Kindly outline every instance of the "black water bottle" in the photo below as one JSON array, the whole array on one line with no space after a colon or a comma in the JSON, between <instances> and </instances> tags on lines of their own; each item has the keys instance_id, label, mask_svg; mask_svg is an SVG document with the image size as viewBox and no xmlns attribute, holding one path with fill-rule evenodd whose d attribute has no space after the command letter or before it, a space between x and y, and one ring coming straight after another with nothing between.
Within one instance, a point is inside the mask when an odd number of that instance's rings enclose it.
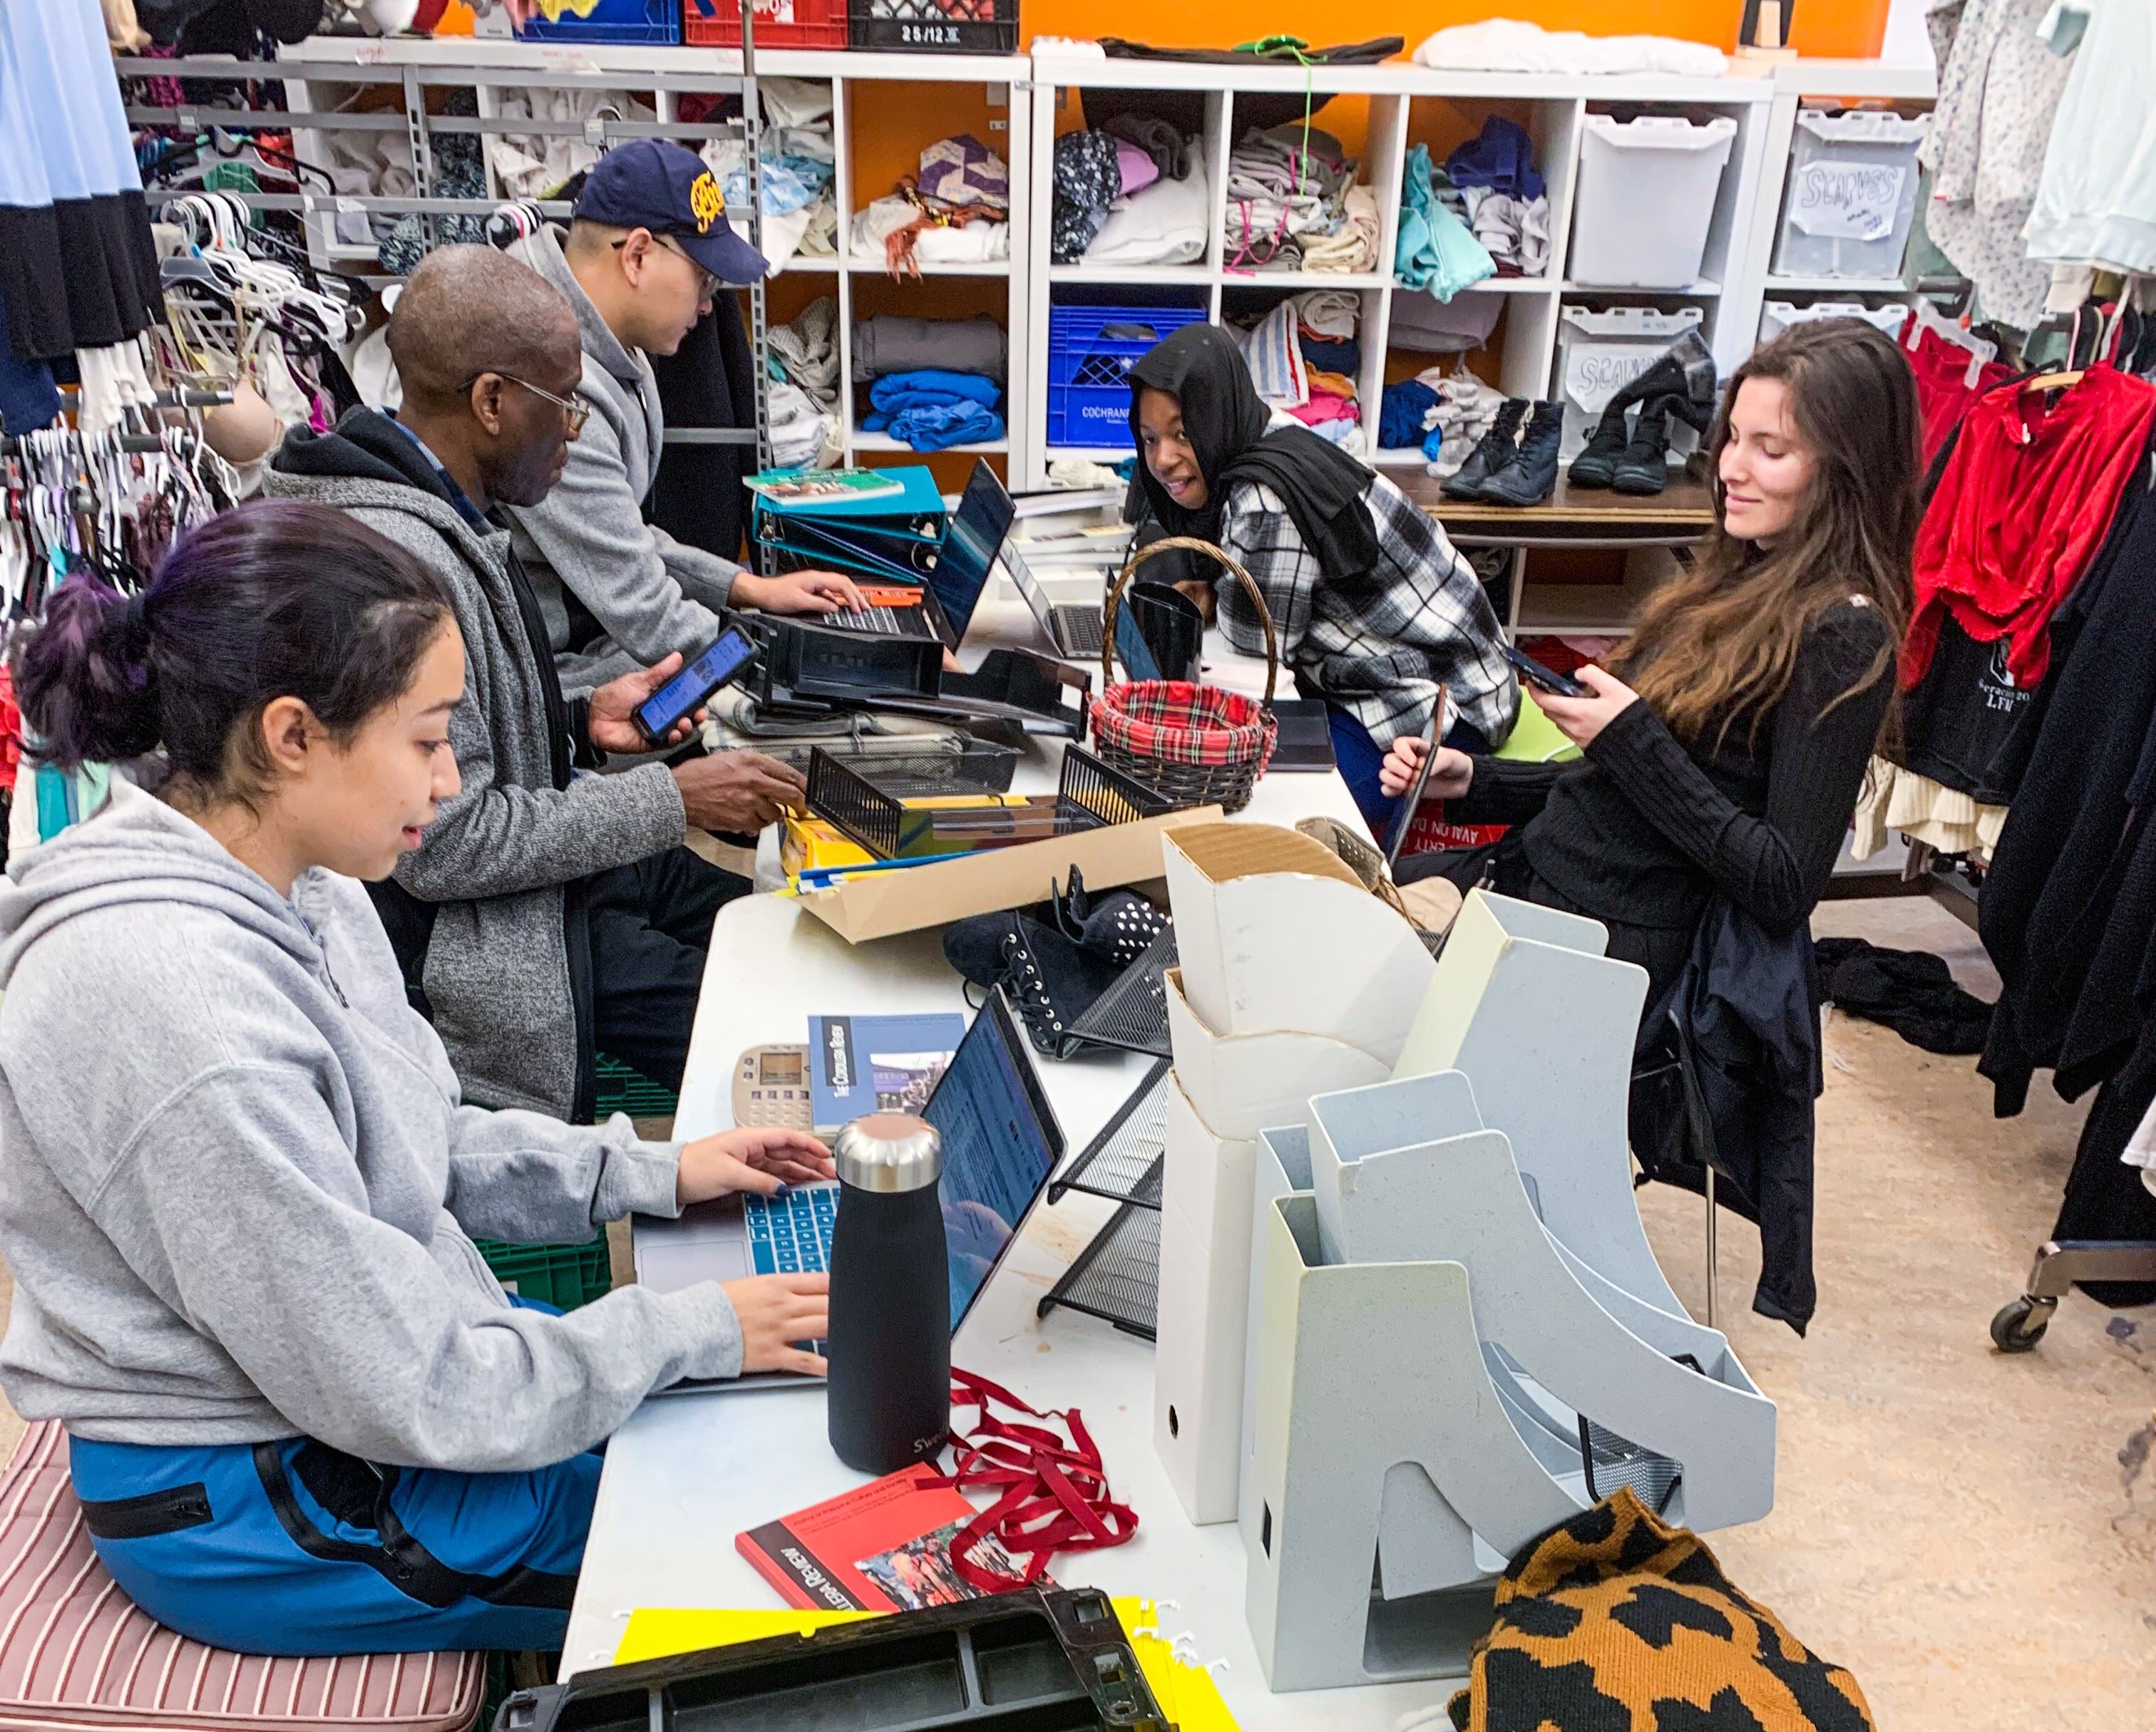
<instances>
[{"instance_id":1,"label":"black water bottle","mask_svg":"<svg viewBox=\"0 0 2156 1732\"><path fill-rule=\"evenodd\" d=\"M939 1193L942 1156L939 1133L921 1118L880 1112L844 1126L833 1146L842 1192L832 1242L829 1301L828 1434L837 1456L850 1467L874 1475L891 1473L934 1456L948 1434L951 1335L947 1252Z\"/></svg>"}]
</instances>

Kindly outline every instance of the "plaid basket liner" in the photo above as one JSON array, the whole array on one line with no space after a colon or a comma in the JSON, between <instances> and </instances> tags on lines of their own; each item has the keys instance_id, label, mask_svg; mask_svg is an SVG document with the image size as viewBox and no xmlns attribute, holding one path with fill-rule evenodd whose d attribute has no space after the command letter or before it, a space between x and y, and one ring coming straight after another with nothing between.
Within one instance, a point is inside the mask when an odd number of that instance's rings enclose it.
<instances>
[{"instance_id":1,"label":"plaid basket liner","mask_svg":"<svg viewBox=\"0 0 2156 1732\"><path fill-rule=\"evenodd\" d=\"M1097 740L1138 756L1191 765L1221 766L1256 762L1261 771L1270 760L1277 735L1277 718L1256 700L1244 694L1185 681L1147 680L1121 683L1104 689L1095 705L1092 720Z\"/></svg>"}]
</instances>

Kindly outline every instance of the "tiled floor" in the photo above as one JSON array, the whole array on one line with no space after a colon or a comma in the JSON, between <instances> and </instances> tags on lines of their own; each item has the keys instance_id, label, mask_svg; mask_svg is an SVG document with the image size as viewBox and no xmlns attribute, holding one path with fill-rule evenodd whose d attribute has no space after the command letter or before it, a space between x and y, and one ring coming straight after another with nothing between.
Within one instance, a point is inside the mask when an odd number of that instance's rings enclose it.
<instances>
[{"instance_id":1,"label":"tiled floor","mask_svg":"<svg viewBox=\"0 0 2156 1732\"><path fill-rule=\"evenodd\" d=\"M2112 1732L2156 1724L2156 1489L2148 1467L2156 1396L2156 1315L2116 1317L2076 1295L2065 1301L2038 1351L2010 1359L1993 1352L1985 1330L1994 1309L2020 1290L2032 1251L2049 1231L2082 1114L2040 1090L2024 1118L1998 1122L1969 1060L1931 1057L1876 1026L1835 1017L1827 1027L1827 1092L1820 1104L1816 1256L1822 1304L1806 1340L1748 1311L1757 1241L1742 1222L1724 1217L1720 1280L1723 1326L1780 1412L1778 1507L1764 1523L1713 1539L1732 1575L1820 1652L1851 1669L1869 1694L1881 1732ZM1830 906L1816 927L1944 954L1984 997L1996 990L1972 935L1938 910L1899 903ZM1653 1186L1641 1197L1650 1232L1681 1294L1697 1307L1702 1291L1701 1203ZM0 1408L0 1441L12 1442L20 1422Z\"/></svg>"}]
</instances>

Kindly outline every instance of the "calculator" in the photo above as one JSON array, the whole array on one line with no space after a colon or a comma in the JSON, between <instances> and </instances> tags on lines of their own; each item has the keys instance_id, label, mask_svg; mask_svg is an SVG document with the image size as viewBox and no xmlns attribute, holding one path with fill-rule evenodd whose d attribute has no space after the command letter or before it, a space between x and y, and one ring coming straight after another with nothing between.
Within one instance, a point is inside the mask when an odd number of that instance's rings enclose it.
<instances>
[{"instance_id":1,"label":"calculator","mask_svg":"<svg viewBox=\"0 0 2156 1732\"><path fill-rule=\"evenodd\" d=\"M732 1082L732 1107L735 1123L738 1127L792 1129L814 1134L814 1127L808 1080L808 1048L803 1045L771 1044L751 1048L740 1055Z\"/></svg>"}]
</instances>

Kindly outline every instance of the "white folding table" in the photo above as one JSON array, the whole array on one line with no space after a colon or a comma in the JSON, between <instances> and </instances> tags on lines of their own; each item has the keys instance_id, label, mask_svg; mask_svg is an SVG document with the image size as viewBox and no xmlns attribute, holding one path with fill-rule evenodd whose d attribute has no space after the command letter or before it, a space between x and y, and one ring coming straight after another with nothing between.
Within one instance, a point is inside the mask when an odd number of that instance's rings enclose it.
<instances>
[{"instance_id":1,"label":"white folding table","mask_svg":"<svg viewBox=\"0 0 2156 1732\"><path fill-rule=\"evenodd\" d=\"M1437 1702L1451 1687L1443 1681L1279 1697L1266 1691L1244 1618L1244 1550L1234 1524L1196 1528L1187 1521L1152 1451L1152 1348L1105 1322L1063 1309L1037 1319L1035 1305L1113 1212L1111 1203L1072 1191L1056 1207L1040 1206L954 1341L953 1364L986 1376L1038 1407L1078 1407L1102 1452L1115 1494L1139 1514L1138 1536L1124 1548L1058 1559L1057 1581L1175 1602L1159 1619L1163 1635L1191 1633L1235 1718L1246 1732L1317 1724L1342 1729L1389 1729L1403 1711ZM861 1483L829 1450L821 1386L649 1400L611 1439L562 1658L563 1675L610 1663L632 1609L646 1606L769 1607L773 1592L734 1549L736 1535ZM731 1125L731 1076L739 1053L757 1043L800 1039L810 1014L912 1012L964 1008L962 982L944 961L936 930L851 947L790 899L765 894L724 909L713 933L675 1131L691 1139ZM1106 1053L1040 1066L1071 1157L1077 1155L1137 1083L1151 1060ZM1245 818L1286 825L1310 816L1332 816L1367 833L1339 776L1278 773L1261 779ZM968 641L1032 641L1024 609L989 602ZM1035 743L1015 786L1032 792L1053 788L1060 749ZM1245 690L1262 685L1262 665L1209 664L1208 678ZM639 1222L639 1233L665 1232L672 1222Z\"/></svg>"}]
</instances>

